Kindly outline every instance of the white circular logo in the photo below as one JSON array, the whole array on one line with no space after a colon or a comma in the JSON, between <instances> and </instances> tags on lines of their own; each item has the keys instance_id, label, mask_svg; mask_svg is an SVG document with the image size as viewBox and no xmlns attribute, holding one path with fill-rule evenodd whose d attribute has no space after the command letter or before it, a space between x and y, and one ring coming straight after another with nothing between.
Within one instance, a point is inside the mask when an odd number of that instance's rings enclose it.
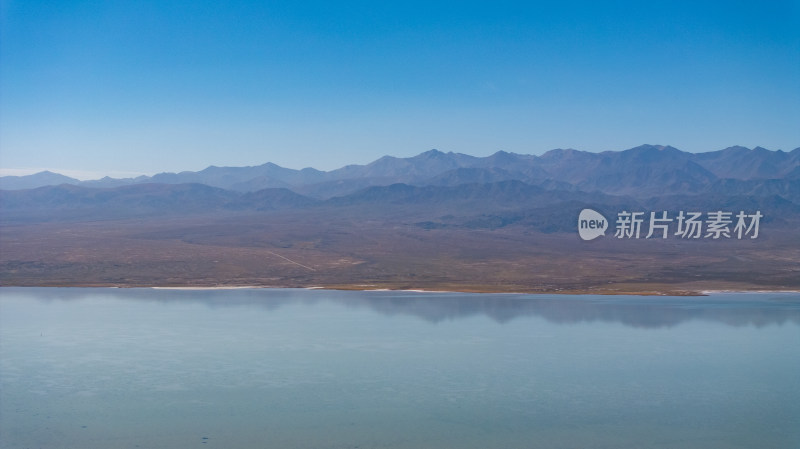
<instances>
[{"instance_id":1,"label":"white circular logo","mask_svg":"<svg viewBox=\"0 0 800 449\"><path fill-rule=\"evenodd\" d=\"M603 215L591 209L583 209L580 213L578 219L578 228L579 236L584 240L592 240L600 236L603 236L608 226L608 221Z\"/></svg>"}]
</instances>

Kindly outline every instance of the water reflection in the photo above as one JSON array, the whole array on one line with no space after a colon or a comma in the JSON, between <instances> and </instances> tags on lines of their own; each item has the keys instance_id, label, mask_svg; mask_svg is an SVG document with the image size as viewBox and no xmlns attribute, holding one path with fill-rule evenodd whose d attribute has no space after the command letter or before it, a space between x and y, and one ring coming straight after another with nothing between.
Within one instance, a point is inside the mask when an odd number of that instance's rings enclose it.
<instances>
[{"instance_id":1,"label":"water reflection","mask_svg":"<svg viewBox=\"0 0 800 449\"><path fill-rule=\"evenodd\" d=\"M255 307L267 310L275 310L288 304L300 303L310 305L323 302L331 302L353 308L365 308L384 315L413 316L432 323L484 315L500 324L522 317L539 317L553 323L566 324L589 322L611 322L639 328L671 327L690 320L712 321L732 326L763 326L788 323L800 326L800 293L729 293L698 297L656 297L577 295L474 294L371 291L362 292L292 289L183 290L79 288L2 288L0 298L9 295L43 301L70 301L92 298L164 302L184 301L204 304L211 308L234 307Z\"/></svg>"}]
</instances>

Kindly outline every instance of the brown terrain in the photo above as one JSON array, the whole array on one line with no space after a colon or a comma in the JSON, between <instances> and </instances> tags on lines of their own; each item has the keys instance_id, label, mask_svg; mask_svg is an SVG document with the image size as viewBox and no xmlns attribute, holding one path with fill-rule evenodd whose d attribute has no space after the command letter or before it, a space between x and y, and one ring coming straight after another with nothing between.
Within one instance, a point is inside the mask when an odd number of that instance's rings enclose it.
<instances>
[{"instance_id":1,"label":"brown terrain","mask_svg":"<svg viewBox=\"0 0 800 449\"><path fill-rule=\"evenodd\" d=\"M222 286L312 287L344 289L416 289L491 292L518 292L696 294L705 290L800 290L800 246L797 232L789 225L772 230L763 224L759 239L683 240L673 236L667 239L620 240L613 237L613 227L606 236L590 242L580 240L575 232L543 233L524 225L511 225L496 229L426 229L415 222L396 218L330 216L324 209L201 216L77 222L6 224L0 230L0 283L5 286L217 287Z\"/></svg>"}]
</instances>

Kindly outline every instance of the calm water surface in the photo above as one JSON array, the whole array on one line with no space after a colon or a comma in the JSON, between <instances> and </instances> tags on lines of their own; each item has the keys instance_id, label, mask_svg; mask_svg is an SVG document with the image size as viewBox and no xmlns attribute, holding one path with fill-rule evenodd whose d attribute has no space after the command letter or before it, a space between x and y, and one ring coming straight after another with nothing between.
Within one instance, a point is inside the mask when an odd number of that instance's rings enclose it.
<instances>
[{"instance_id":1,"label":"calm water surface","mask_svg":"<svg viewBox=\"0 0 800 449\"><path fill-rule=\"evenodd\" d=\"M0 289L0 448L637 448L800 448L800 294L723 294L695 298L499 295L291 290L182 291L137 289Z\"/></svg>"}]
</instances>

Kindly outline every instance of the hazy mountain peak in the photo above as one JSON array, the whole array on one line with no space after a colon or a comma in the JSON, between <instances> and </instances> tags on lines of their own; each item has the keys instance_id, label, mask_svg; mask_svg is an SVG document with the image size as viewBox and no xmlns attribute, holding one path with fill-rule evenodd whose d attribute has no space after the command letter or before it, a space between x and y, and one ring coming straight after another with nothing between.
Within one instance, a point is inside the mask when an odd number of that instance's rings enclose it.
<instances>
[{"instance_id":1,"label":"hazy mountain peak","mask_svg":"<svg viewBox=\"0 0 800 449\"><path fill-rule=\"evenodd\" d=\"M432 149L415 156L418 157L424 157L428 158L433 157L438 157L445 156L445 153L437 149Z\"/></svg>"},{"instance_id":2,"label":"hazy mountain peak","mask_svg":"<svg viewBox=\"0 0 800 449\"><path fill-rule=\"evenodd\" d=\"M743 146L737 145L729 147L728 147L720 151L727 152L747 152L752 151L748 148Z\"/></svg>"},{"instance_id":3,"label":"hazy mountain peak","mask_svg":"<svg viewBox=\"0 0 800 449\"><path fill-rule=\"evenodd\" d=\"M641 152L648 151L653 152L676 153L674 152L683 153L679 150L671 146L667 145L668 146L661 145L643 144L625 151L626 152Z\"/></svg>"},{"instance_id":4,"label":"hazy mountain peak","mask_svg":"<svg viewBox=\"0 0 800 449\"><path fill-rule=\"evenodd\" d=\"M490 164L502 168L508 168L512 165L519 164L524 157L520 155L501 150L483 159Z\"/></svg>"},{"instance_id":5,"label":"hazy mountain peak","mask_svg":"<svg viewBox=\"0 0 800 449\"><path fill-rule=\"evenodd\" d=\"M6 176L0 177L0 189L25 189L34 188L46 185L73 184L81 183L78 179L73 178L46 170L31 175L23 176Z\"/></svg>"},{"instance_id":6,"label":"hazy mountain peak","mask_svg":"<svg viewBox=\"0 0 800 449\"><path fill-rule=\"evenodd\" d=\"M563 156L572 156L578 154L589 153L571 148L563 149L559 148L557 149L553 149L546 152L540 157L546 159L559 158Z\"/></svg>"},{"instance_id":7,"label":"hazy mountain peak","mask_svg":"<svg viewBox=\"0 0 800 449\"><path fill-rule=\"evenodd\" d=\"M361 167L376 167L394 163L398 161L403 161L403 159L394 156L386 155L370 163L365 166L361 165L349 165L344 168Z\"/></svg>"},{"instance_id":8,"label":"hazy mountain peak","mask_svg":"<svg viewBox=\"0 0 800 449\"><path fill-rule=\"evenodd\" d=\"M506 158L518 156L517 154L512 152L508 152L504 150L498 150L498 151L488 157L499 158Z\"/></svg>"}]
</instances>

